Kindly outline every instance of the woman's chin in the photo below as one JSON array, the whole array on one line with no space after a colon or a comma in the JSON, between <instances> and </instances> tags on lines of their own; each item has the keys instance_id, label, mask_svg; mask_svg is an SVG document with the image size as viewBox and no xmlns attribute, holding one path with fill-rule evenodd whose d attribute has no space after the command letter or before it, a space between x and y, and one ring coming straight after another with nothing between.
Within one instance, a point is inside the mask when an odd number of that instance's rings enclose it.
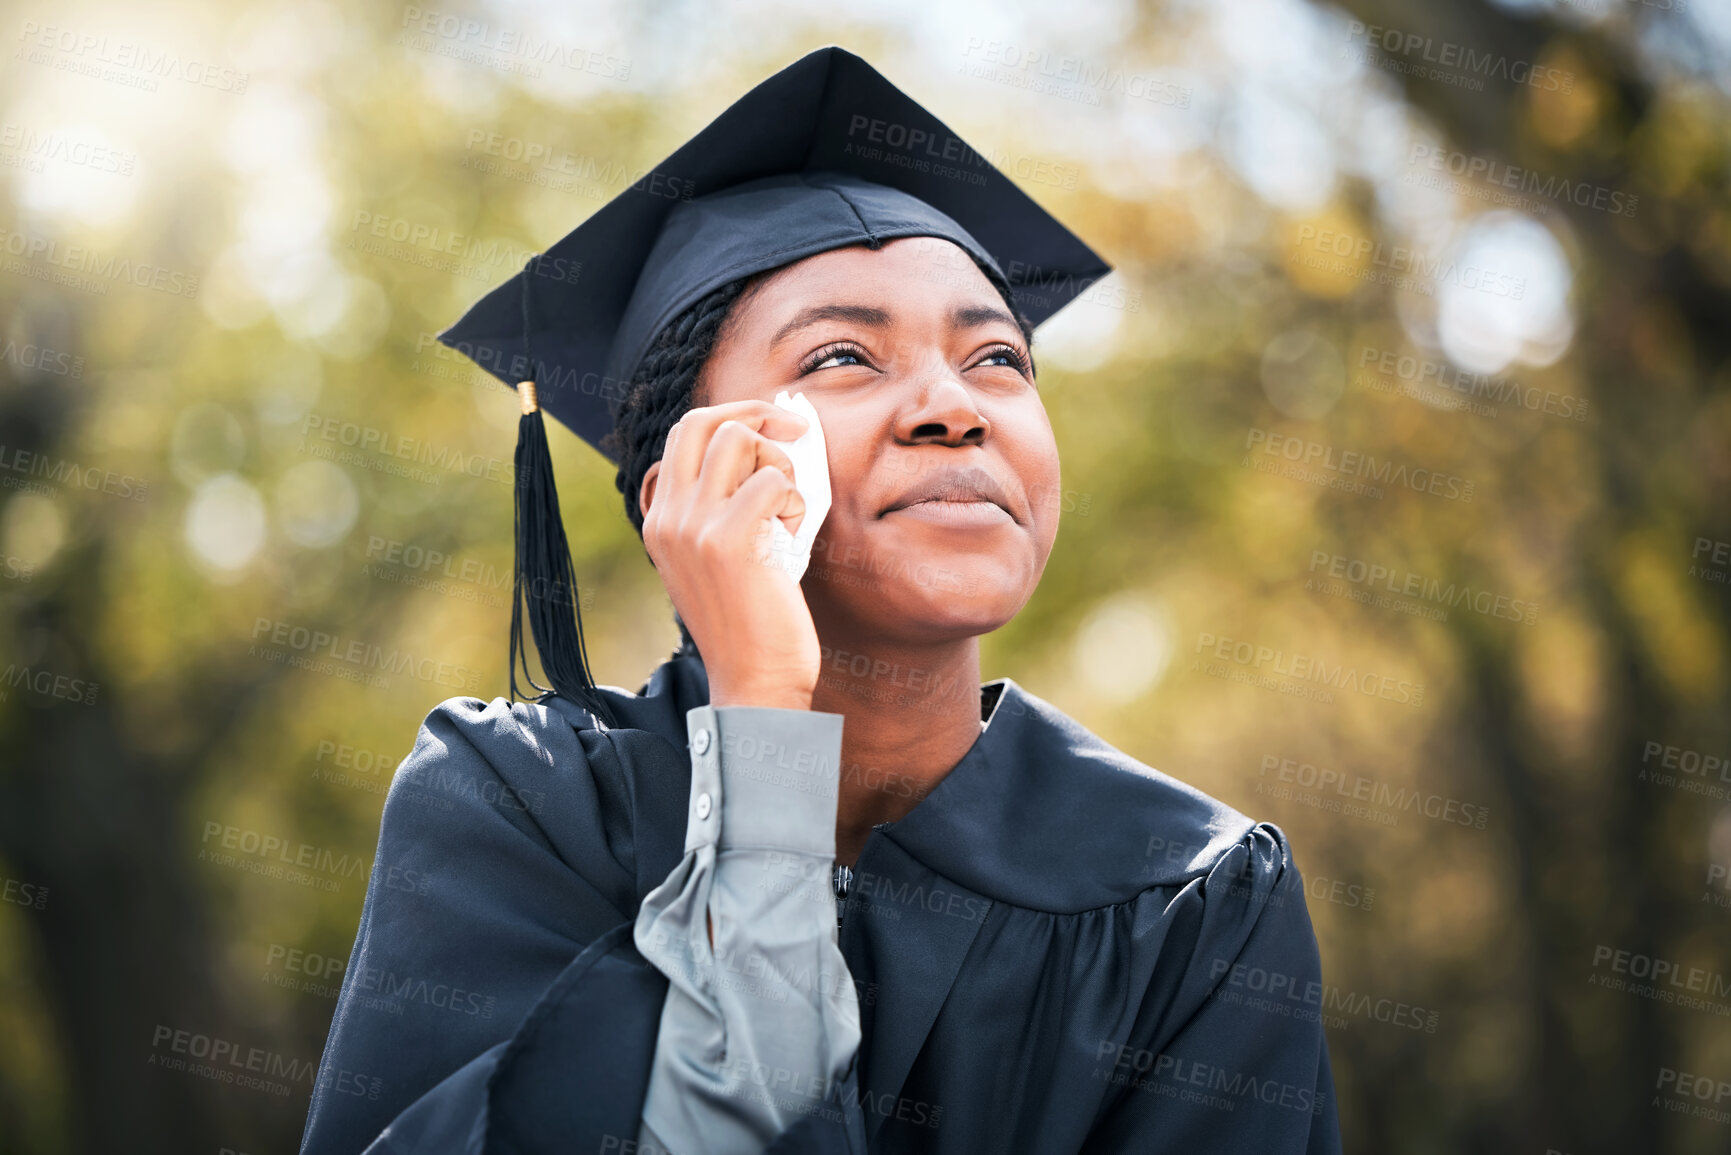
<instances>
[{"instance_id":1,"label":"woman's chin","mask_svg":"<svg viewBox=\"0 0 1731 1155\"><path fill-rule=\"evenodd\" d=\"M881 639L888 644L932 644L978 636L995 631L1012 619L1027 599L1022 588L1003 589L1001 572L990 582L965 573L954 572L941 579L917 580L882 578L857 588L831 586L822 593L845 618L852 619L861 635ZM808 599L815 592L808 586Z\"/></svg>"}]
</instances>

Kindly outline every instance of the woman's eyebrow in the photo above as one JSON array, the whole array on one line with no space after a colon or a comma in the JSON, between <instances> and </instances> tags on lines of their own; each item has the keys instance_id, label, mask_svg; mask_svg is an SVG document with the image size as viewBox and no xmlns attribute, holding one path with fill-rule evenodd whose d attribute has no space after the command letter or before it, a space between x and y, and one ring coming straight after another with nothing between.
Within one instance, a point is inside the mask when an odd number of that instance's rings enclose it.
<instances>
[{"instance_id":1,"label":"woman's eyebrow","mask_svg":"<svg viewBox=\"0 0 1731 1155\"><path fill-rule=\"evenodd\" d=\"M837 303L810 307L803 310L776 332L770 343L771 349L798 331L824 321L839 320L879 329L887 327L893 322L888 311L873 306L842 304ZM949 315L949 327L954 331L994 323L1002 323L1016 329L1016 322L1006 311L989 306L956 306Z\"/></svg>"},{"instance_id":2,"label":"woman's eyebrow","mask_svg":"<svg viewBox=\"0 0 1731 1155\"><path fill-rule=\"evenodd\" d=\"M1020 328L1008 312L989 306L958 306L950 313L950 329L957 330L971 328L992 323L1003 323L1014 329Z\"/></svg>"},{"instance_id":3,"label":"woman's eyebrow","mask_svg":"<svg viewBox=\"0 0 1731 1155\"><path fill-rule=\"evenodd\" d=\"M797 331L827 320L840 320L875 328L885 328L891 324L890 314L885 310L872 306L843 304L827 304L811 307L803 310L776 332L770 343L772 348Z\"/></svg>"}]
</instances>

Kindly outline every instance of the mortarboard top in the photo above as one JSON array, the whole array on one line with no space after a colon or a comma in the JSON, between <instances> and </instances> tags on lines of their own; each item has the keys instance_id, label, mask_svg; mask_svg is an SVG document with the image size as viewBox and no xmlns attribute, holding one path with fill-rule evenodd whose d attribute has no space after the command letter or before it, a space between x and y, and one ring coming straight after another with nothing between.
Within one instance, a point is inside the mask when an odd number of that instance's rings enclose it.
<instances>
[{"instance_id":1,"label":"mortarboard top","mask_svg":"<svg viewBox=\"0 0 1731 1155\"><path fill-rule=\"evenodd\" d=\"M809 54L756 86L662 163L476 304L439 338L511 386L534 379L540 405L599 451L642 354L662 327L697 299L730 281L836 248L908 236L935 236L953 241L1006 280L1029 323L1038 325L1111 270L1102 259L981 155L859 57L835 46Z\"/></svg>"}]
</instances>

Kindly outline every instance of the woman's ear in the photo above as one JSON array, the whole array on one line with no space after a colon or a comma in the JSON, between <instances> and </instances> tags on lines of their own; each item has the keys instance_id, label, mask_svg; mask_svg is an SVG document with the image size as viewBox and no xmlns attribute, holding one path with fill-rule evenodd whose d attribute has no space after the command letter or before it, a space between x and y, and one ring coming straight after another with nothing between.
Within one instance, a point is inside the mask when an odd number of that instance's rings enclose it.
<instances>
[{"instance_id":1,"label":"woman's ear","mask_svg":"<svg viewBox=\"0 0 1731 1155\"><path fill-rule=\"evenodd\" d=\"M656 482L662 461L658 460L650 465L641 483L639 497L639 510L641 515L646 517L650 509L654 497Z\"/></svg>"}]
</instances>

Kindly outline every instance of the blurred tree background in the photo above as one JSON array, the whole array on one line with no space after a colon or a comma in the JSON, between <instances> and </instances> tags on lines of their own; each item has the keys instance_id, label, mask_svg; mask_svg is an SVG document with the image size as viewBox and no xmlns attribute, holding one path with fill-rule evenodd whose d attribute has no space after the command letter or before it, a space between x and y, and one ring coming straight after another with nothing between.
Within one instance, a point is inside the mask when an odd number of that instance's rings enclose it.
<instances>
[{"instance_id":1,"label":"blurred tree background","mask_svg":"<svg viewBox=\"0 0 1731 1155\"><path fill-rule=\"evenodd\" d=\"M1307 880L1329 988L1324 1004L1348 1151L1716 1152L1731 1148L1731 731L1726 662L1731 560L1731 6L1721 0L1507 0L1501 4L1283 0L1018 6L737 4L368 6L241 3L8 5L0 105L0 877L0 1152L294 1152L371 867L383 792L425 713L446 696L504 692L515 398L431 340L481 294L627 186L756 81L825 42L859 51L1091 242L1118 272L1044 329L1035 352L1065 466L1063 529L1043 584L1020 618L985 642L985 676L1011 676L1136 756L1288 831ZM559 480L601 680L635 688L676 643L669 607L600 457L555 427Z\"/></svg>"}]
</instances>

